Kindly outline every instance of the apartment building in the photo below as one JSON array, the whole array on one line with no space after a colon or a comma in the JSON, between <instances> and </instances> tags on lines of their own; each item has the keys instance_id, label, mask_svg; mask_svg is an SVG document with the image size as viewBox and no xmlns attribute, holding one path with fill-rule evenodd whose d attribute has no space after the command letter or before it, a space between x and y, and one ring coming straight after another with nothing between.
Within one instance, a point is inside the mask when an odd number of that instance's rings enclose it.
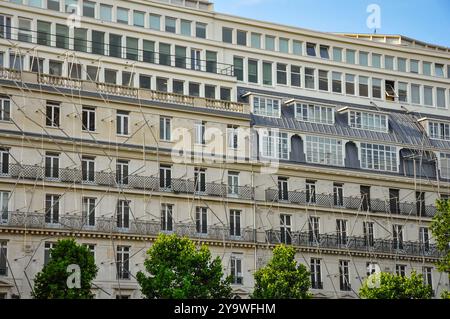
<instances>
[{"instance_id":1,"label":"apartment building","mask_svg":"<svg viewBox=\"0 0 450 319\"><path fill-rule=\"evenodd\" d=\"M232 275L235 298L246 298L253 291L253 273L271 258L271 249L280 242L297 248L297 259L311 270L312 294L317 298L356 298L360 286L373 268L402 275L420 272L438 297L441 291L449 289L449 277L438 272L434 264L440 257L429 229L437 199L450 197L450 49L399 36L324 33L216 13L211 2L200 0L145 1L17 0L0 2L0 298L30 298L35 274L48 262L52 245L60 238L73 237L90 248L100 269L94 285L95 298L142 298L135 276L142 269L146 252L159 233L176 233L208 245L215 256L221 256L225 273Z\"/></svg>"}]
</instances>

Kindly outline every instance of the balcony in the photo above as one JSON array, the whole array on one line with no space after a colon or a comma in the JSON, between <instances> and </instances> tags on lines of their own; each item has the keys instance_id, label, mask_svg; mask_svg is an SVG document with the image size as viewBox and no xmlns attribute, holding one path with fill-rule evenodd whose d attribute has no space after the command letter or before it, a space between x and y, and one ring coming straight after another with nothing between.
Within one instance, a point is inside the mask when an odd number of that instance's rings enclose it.
<instances>
[{"instance_id":1,"label":"balcony","mask_svg":"<svg viewBox=\"0 0 450 319\"><path fill-rule=\"evenodd\" d=\"M170 231L163 230L161 226L161 222L141 220L137 218L126 223L122 221L122 227L118 227L118 222L116 218L110 217L95 217L94 223L89 225L87 219L75 214L61 214L54 223L47 223L45 219L45 213L33 212L22 212L16 211L8 213L8 218L1 223L0 227L11 227L33 229L43 229L60 230L76 232L84 231L91 232L122 234L149 236L157 236L161 233L173 233L182 236L186 236L193 239L235 242L255 242L255 234L253 229L243 228L240 231L241 236L236 236L230 235L230 228L224 225L219 226L215 225L209 226L206 233L198 233L195 224L187 223L173 223Z\"/></svg>"},{"instance_id":2,"label":"balcony","mask_svg":"<svg viewBox=\"0 0 450 319\"><path fill-rule=\"evenodd\" d=\"M62 168L58 169L57 174L51 178L45 177L45 168L40 166L14 164L10 164L8 174L4 174L0 178L10 178L34 181L44 181L86 185L105 186L120 189L130 189L141 190L149 192L160 192L167 193L196 195L225 198L247 200L252 200L254 197L253 187L239 186L237 194L228 195L228 185L216 183L206 183L203 191L198 193L198 187L193 180L189 180L172 178L170 186L160 187L160 180L158 177L135 175L130 175L123 177L118 181L116 173L108 172L94 172L94 180L83 180L83 172L79 169L72 169Z\"/></svg>"},{"instance_id":3,"label":"balcony","mask_svg":"<svg viewBox=\"0 0 450 319\"><path fill-rule=\"evenodd\" d=\"M343 197L341 201L335 199L334 195L330 194L315 194L311 196L306 192L299 192L291 191L281 197L278 190L269 189L266 192L266 200L270 202L275 202L295 204L307 206L312 206L337 209L363 210L364 204L363 199L359 197ZM370 199L369 211L375 213L381 213L402 215L409 216L418 216L419 208L417 203L407 203L405 202L399 203L395 210L391 209L390 200ZM423 208L422 217L433 217L436 213L436 206L422 205Z\"/></svg>"},{"instance_id":4,"label":"balcony","mask_svg":"<svg viewBox=\"0 0 450 319\"><path fill-rule=\"evenodd\" d=\"M266 232L267 243L277 245L282 243L294 246L311 248L348 250L353 251L373 253L381 253L396 254L402 256L416 256L434 258L440 258L441 255L435 244L424 244L417 242L408 242L404 241L400 244L393 240L377 239L370 243L363 237L351 236L347 236L345 240L334 234L321 234L319 238L312 239L309 232L290 232L290 241L286 242L282 233L276 230L270 230Z\"/></svg>"}]
</instances>

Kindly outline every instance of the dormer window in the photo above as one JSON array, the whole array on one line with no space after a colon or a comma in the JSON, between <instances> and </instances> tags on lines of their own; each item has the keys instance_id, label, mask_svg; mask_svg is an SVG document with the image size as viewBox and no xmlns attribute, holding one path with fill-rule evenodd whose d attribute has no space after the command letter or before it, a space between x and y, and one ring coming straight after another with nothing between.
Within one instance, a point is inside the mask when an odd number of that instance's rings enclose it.
<instances>
[{"instance_id":1,"label":"dormer window","mask_svg":"<svg viewBox=\"0 0 450 319\"><path fill-rule=\"evenodd\" d=\"M262 116L271 117L275 117L279 118L281 115L281 101L282 100L273 98L258 96L254 96L252 106L253 104L253 114Z\"/></svg>"},{"instance_id":2,"label":"dormer window","mask_svg":"<svg viewBox=\"0 0 450 319\"><path fill-rule=\"evenodd\" d=\"M310 104L295 102L295 118L300 121L315 123L331 125L335 124L334 113L334 108L330 106L319 105L315 104Z\"/></svg>"},{"instance_id":3,"label":"dormer window","mask_svg":"<svg viewBox=\"0 0 450 319\"><path fill-rule=\"evenodd\" d=\"M429 135L431 139L450 140L450 123L446 123L440 122L430 121L428 124Z\"/></svg>"},{"instance_id":4,"label":"dormer window","mask_svg":"<svg viewBox=\"0 0 450 319\"><path fill-rule=\"evenodd\" d=\"M388 116L385 114L358 111L354 110L349 110L349 126L353 128L373 131L382 132L388 132L389 129L388 124Z\"/></svg>"}]
</instances>

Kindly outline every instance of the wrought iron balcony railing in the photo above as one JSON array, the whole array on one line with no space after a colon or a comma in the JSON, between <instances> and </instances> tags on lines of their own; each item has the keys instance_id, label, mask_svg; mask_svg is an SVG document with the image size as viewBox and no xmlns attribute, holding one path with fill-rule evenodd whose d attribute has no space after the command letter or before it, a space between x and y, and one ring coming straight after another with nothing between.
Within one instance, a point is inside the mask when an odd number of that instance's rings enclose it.
<instances>
[{"instance_id":1,"label":"wrought iron balcony railing","mask_svg":"<svg viewBox=\"0 0 450 319\"><path fill-rule=\"evenodd\" d=\"M434 244L406 241L399 242L394 240L379 239L369 240L363 237L351 236L342 237L335 234L320 234L319 238L315 238L308 232L283 232L275 230L266 231L266 238L268 243L277 245L281 243L301 247L310 247L328 249L335 249L376 253L385 253L412 256L418 256L438 258L442 255Z\"/></svg>"},{"instance_id":2,"label":"wrought iron balcony railing","mask_svg":"<svg viewBox=\"0 0 450 319\"><path fill-rule=\"evenodd\" d=\"M345 197L337 198L332 194L310 194L306 192L298 192L292 191L281 193L277 190L269 189L266 192L266 200L272 202L289 203L309 206L313 206L339 209L344 208L346 209L368 211L379 213L395 214L409 216L416 216L420 215L426 217L433 217L436 212L436 206L425 205L421 202L416 203L396 202L396 205L392 205L390 200L371 199L370 202L360 197Z\"/></svg>"}]
</instances>

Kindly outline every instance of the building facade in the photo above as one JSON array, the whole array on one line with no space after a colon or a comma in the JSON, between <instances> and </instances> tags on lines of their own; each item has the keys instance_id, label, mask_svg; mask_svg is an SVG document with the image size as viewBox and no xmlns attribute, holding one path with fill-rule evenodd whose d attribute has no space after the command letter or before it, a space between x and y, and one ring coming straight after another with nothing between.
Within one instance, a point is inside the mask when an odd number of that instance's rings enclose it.
<instances>
[{"instance_id":1,"label":"building facade","mask_svg":"<svg viewBox=\"0 0 450 319\"><path fill-rule=\"evenodd\" d=\"M298 250L297 259L311 270L312 292L316 298L356 298L360 285L373 269L405 275L415 271L422 274L438 298L442 290L449 290L449 277L438 272L433 264L440 258L429 229L437 198L448 198L450 191L450 49L399 36L323 33L216 13L212 3L201 0L143 1L19 0L0 2L0 298L30 298L35 274L48 262L52 245L60 238L74 237L91 249L99 269L94 288L96 298L142 298L135 276L143 267L146 252L160 232L184 235L209 246L215 256L221 256L226 274L232 274L235 295L244 299L253 291L253 273L270 259L273 246L280 243L292 245Z\"/></svg>"}]
</instances>

